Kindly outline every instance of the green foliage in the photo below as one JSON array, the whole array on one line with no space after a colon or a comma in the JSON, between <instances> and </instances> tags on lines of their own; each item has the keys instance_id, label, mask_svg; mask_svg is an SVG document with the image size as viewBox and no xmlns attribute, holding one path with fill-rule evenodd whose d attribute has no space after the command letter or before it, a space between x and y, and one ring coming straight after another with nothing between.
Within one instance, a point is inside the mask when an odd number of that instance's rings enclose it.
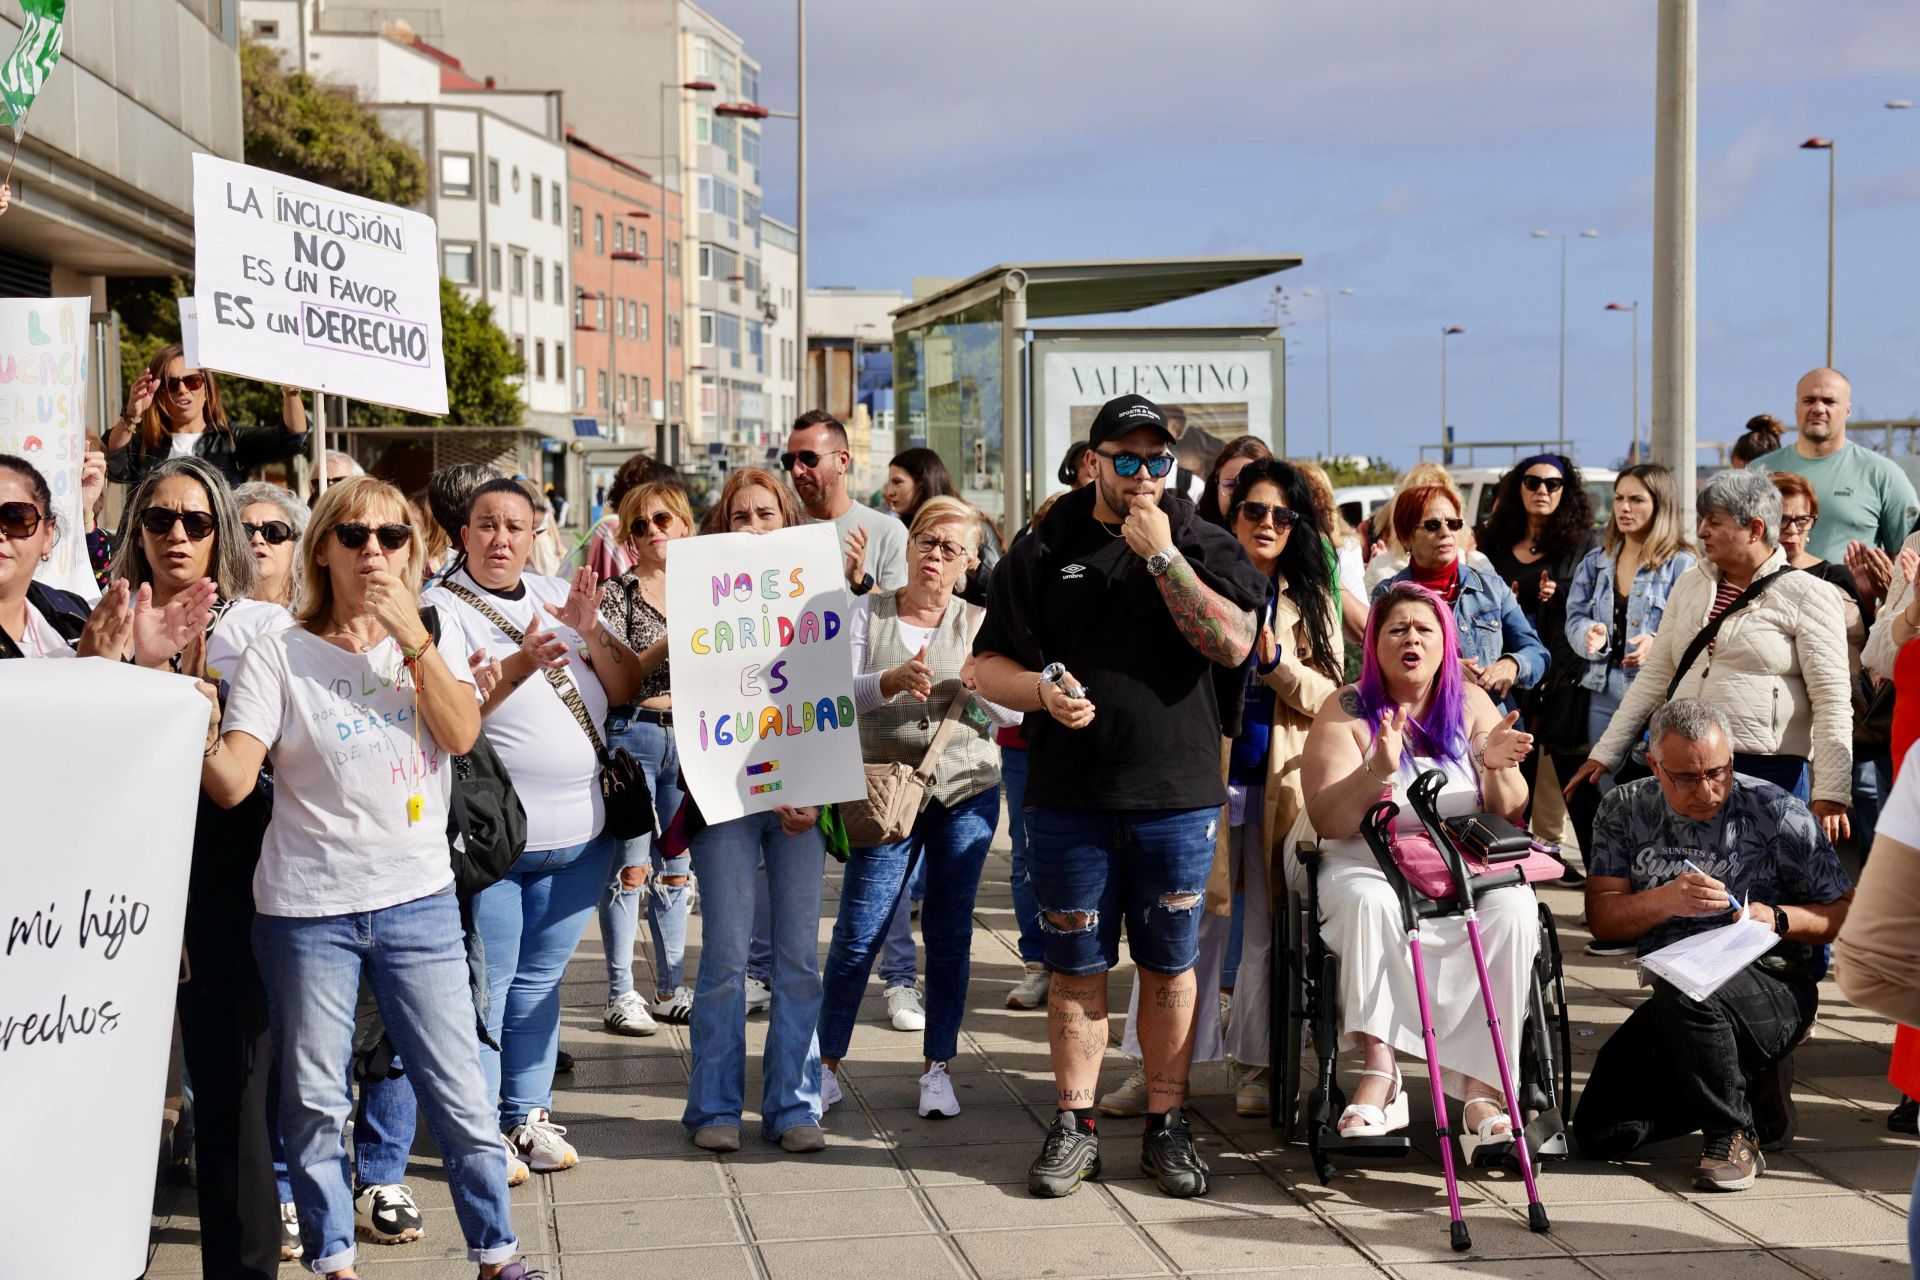
<instances>
[{"instance_id":1,"label":"green foliage","mask_svg":"<svg viewBox=\"0 0 1920 1280\"><path fill-rule=\"evenodd\" d=\"M271 47L246 42L242 47L244 149L246 162L368 198L409 207L421 202L426 191L427 167L418 152L403 140L388 135L376 116L340 89L318 82L303 72L287 73Z\"/></svg>"},{"instance_id":2,"label":"green foliage","mask_svg":"<svg viewBox=\"0 0 1920 1280\"><path fill-rule=\"evenodd\" d=\"M525 362L515 352L506 334L493 323L491 306L482 300L469 301L455 285L445 279L441 280L441 306L449 398L448 425L519 426L524 409L513 381L525 375Z\"/></svg>"},{"instance_id":3,"label":"green foliage","mask_svg":"<svg viewBox=\"0 0 1920 1280\"><path fill-rule=\"evenodd\" d=\"M1361 459L1352 455L1333 459L1319 459L1320 464L1327 472L1335 488L1371 484L1391 484L1398 478L1399 470L1384 458L1376 457Z\"/></svg>"}]
</instances>

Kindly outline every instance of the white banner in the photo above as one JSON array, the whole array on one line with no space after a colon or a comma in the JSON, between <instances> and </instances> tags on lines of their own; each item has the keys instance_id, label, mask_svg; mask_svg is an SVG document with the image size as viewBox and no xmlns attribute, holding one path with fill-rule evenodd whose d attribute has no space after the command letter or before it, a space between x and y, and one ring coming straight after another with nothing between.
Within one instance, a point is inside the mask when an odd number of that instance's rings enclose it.
<instances>
[{"instance_id":1,"label":"white banner","mask_svg":"<svg viewBox=\"0 0 1920 1280\"><path fill-rule=\"evenodd\" d=\"M191 680L92 658L0 662L0 700L10 723L32 727L33 749L14 752L0 778L0 808L7 814L6 873L0 880L0 917L8 928L0 965L0 1078L14 1096L33 1101L11 1117L11 1138L33 1157L0 1161L0 1204L33 1206L34 1230L9 1232L9 1266L23 1274L85 1280L127 1280L145 1269L207 706ZM75 768L104 742L116 743L139 767L120 769L108 784Z\"/></svg>"},{"instance_id":2,"label":"white banner","mask_svg":"<svg viewBox=\"0 0 1920 1280\"><path fill-rule=\"evenodd\" d=\"M194 154L198 332L202 367L441 416L447 410L436 229L432 218L411 210L362 199L284 175L198 153Z\"/></svg>"},{"instance_id":3,"label":"white banner","mask_svg":"<svg viewBox=\"0 0 1920 1280\"><path fill-rule=\"evenodd\" d=\"M669 544L666 596L676 743L684 775L704 818L711 824L789 804L796 807L864 798L865 784L853 699L851 641L846 626L853 599L843 578L842 555L833 524L819 523L766 534L721 534L678 540Z\"/></svg>"},{"instance_id":4,"label":"white banner","mask_svg":"<svg viewBox=\"0 0 1920 1280\"><path fill-rule=\"evenodd\" d=\"M51 490L59 533L48 561L33 575L42 582L97 600L99 593L86 548L80 489L86 434L87 361L90 299L84 298L40 299L0 299L0 451L25 458L43 474Z\"/></svg>"}]
</instances>

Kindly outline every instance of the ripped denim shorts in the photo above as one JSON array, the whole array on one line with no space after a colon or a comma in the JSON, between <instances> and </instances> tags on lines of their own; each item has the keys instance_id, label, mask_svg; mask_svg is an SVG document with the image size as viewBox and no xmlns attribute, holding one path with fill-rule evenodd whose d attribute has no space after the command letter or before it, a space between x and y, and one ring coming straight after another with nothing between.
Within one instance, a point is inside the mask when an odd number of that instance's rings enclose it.
<instances>
[{"instance_id":1,"label":"ripped denim shorts","mask_svg":"<svg viewBox=\"0 0 1920 1280\"><path fill-rule=\"evenodd\" d=\"M1123 920L1133 961L1143 970L1175 976L1193 967L1198 956L1198 930L1205 885L1214 858L1220 808L1180 810L1088 811L1037 808L1027 811L1028 871L1039 908L1045 966L1054 973L1084 976L1116 967Z\"/></svg>"}]
</instances>

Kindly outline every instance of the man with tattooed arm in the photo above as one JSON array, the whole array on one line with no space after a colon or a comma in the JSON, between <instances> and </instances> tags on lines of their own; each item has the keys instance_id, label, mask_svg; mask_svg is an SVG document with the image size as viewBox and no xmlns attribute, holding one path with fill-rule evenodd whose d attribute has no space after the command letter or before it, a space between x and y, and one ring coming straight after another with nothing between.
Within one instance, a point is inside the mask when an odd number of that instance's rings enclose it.
<instances>
[{"instance_id":1,"label":"man with tattooed arm","mask_svg":"<svg viewBox=\"0 0 1920 1280\"><path fill-rule=\"evenodd\" d=\"M1199 519L1190 500L1164 492L1174 461L1165 413L1145 397L1127 394L1105 404L1090 427L1095 483L1061 497L1032 535L1017 542L994 574L986 619L975 641L977 689L994 702L1027 713L1029 863L1052 980L1048 1020L1058 1113L1028 1179L1032 1195L1065 1196L1101 1172L1095 1106L1100 1062L1109 1043L1107 972L1118 963L1122 923L1142 982L1138 1031L1150 1088L1141 1166L1170 1196L1204 1195L1208 1176L1182 1112L1193 1046L1198 918L1225 795L1220 766L1222 734L1235 730L1248 660L1271 587L1228 532Z\"/></svg>"}]
</instances>

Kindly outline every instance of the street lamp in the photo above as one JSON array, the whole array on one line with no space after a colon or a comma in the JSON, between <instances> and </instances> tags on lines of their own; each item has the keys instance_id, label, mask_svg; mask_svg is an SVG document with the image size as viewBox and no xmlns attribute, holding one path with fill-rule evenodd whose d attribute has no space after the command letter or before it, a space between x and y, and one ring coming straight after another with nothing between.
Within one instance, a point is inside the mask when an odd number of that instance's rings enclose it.
<instances>
[{"instance_id":1,"label":"street lamp","mask_svg":"<svg viewBox=\"0 0 1920 1280\"><path fill-rule=\"evenodd\" d=\"M1827 314L1826 365L1831 368L1834 361L1834 294L1835 260L1835 141L1829 138L1813 137L1800 144L1800 150L1826 150L1829 160L1827 261Z\"/></svg>"},{"instance_id":2,"label":"street lamp","mask_svg":"<svg viewBox=\"0 0 1920 1280\"><path fill-rule=\"evenodd\" d=\"M672 432L667 420L671 403L670 343L672 315L669 291L670 237L675 233L666 224L665 184L662 180L661 324L666 327L661 343L661 398L662 410L657 426L656 455L672 465L678 462L677 442L670 439ZM666 160L666 96L669 91L700 93L716 93L718 85L702 78L683 82L661 82L660 87L660 160L663 166ZM679 236L684 237L687 199L683 150L684 125L676 111L675 158L681 209Z\"/></svg>"},{"instance_id":3,"label":"street lamp","mask_svg":"<svg viewBox=\"0 0 1920 1280\"><path fill-rule=\"evenodd\" d=\"M1326 456L1329 460L1334 457L1334 413L1332 339L1332 304L1335 296L1351 296L1354 291L1350 288L1328 289L1324 291L1309 288L1301 290L1302 296L1311 297L1325 296L1326 364L1328 444Z\"/></svg>"},{"instance_id":4,"label":"street lamp","mask_svg":"<svg viewBox=\"0 0 1920 1280\"><path fill-rule=\"evenodd\" d=\"M1458 326L1443 326L1441 330L1441 396L1440 403L1442 426L1442 445L1450 443L1448 405L1448 377L1447 372L1448 340L1451 336L1463 334L1465 330Z\"/></svg>"},{"instance_id":5,"label":"street lamp","mask_svg":"<svg viewBox=\"0 0 1920 1280\"><path fill-rule=\"evenodd\" d=\"M1893 99L1888 101L1884 104L1887 110L1902 110L1911 109L1914 105L1911 100L1901 99Z\"/></svg>"},{"instance_id":6,"label":"street lamp","mask_svg":"<svg viewBox=\"0 0 1920 1280\"><path fill-rule=\"evenodd\" d=\"M1604 309L1610 312L1630 312L1633 320L1632 387L1632 447L1629 456L1630 464L1640 463L1639 434L1640 427L1639 338L1638 313L1639 304L1636 299L1633 303L1624 306L1616 302L1610 302Z\"/></svg>"},{"instance_id":7,"label":"street lamp","mask_svg":"<svg viewBox=\"0 0 1920 1280\"><path fill-rule=\"evenodd\" d=\"M1567 243L1576 233L1558 233L1537 229L1531 233L1533 238L1558 238L1560 242L1560 287L1559 386L1558 451L1564 456L1566 452L1566 340L1567 327L1566 296L1567 268ZM1598 238L1597 230L1585 230L1577 233L1578 238Z\"/></svg>"}]
</instances>

